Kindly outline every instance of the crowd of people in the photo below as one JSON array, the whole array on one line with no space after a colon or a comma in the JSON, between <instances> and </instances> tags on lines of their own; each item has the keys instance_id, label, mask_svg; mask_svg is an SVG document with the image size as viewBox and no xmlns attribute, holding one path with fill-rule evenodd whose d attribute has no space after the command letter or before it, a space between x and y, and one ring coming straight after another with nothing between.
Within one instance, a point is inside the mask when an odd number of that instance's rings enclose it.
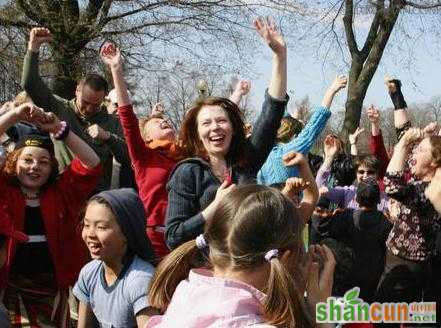
<instances>
[{"instance_id":1,"label":"crowd of people","mask_svg":"<svg viewBox=\"0 0 441 328\"><path fill-rule=\"evenodd\" d=\"M367 112L370 123L369 153L359 154L356 143L364 132L359 128L345 140L336 135L326 135L322 149L323 157L310 152L332 115L331 107L334 97L348 84L345 75L337 76L306 123L287 112L287 48L283 36L270 18L254 20L254 28L272 54L272 72L258 118L251 128L239 106L241 98L251 90L249 81L240 81L230 98L200 97L187 111L178 132L173 129L163 105L157 103L147 118L137 119L125 78L121 50L107 42L100 50L100 57L111 73L113 90L109 92L109 83L99 74L88 74L79 80L73 100L63 99L52 93L39 74L39 49L53 37L47 28L32 28L24 61L22 80L23 92L2 107L0 117L1 152L0 161L0 273L0 327L189 327L334 327L315 321L315 305L331 296L342 296L353 287L360 287L360 297L367 302L438 302L438 324L441 302L441 137L439 125L434 122L425 127L412 127L399 80L387 79L386 88L394 106L394 121L398 141L392 153L387 152L382 137L379 109L371 106Z\"/></svg>"}]
</instances>

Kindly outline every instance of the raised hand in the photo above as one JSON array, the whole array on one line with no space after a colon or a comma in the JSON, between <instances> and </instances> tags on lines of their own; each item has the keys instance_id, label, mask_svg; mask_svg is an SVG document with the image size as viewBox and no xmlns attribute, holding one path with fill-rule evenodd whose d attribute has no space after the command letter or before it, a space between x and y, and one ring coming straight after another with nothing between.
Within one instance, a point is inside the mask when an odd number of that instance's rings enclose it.
<instances>
[{"instance_id":1,"label":"raised hand","mask_svg":"<svg viewBox=\"0 0 441 328\"><path fill-rule=\"evenodd\" d=\"M110 67L117 67L121 65L121 54L119 48L117 48L114 44L107 42L101 47L100 52L100 56L104 63Z\"/></svg>"},{"instance_id":2,"label":"raised hand","mask_svg":"<svg viewBox=\"0 0 441 328\"><path fill-rule=\"evenodd\" d=\"M308 163L305 156L303 154L294 152L289 152L283 156L283 162L285 166L304 165L308 165Z\"/></svg>"},{"instance_id":3,"label":"raised hand","mask_svg":"<svg viewBox=\"0 0 441 328\"><path fill-rule=\"evenodd\" d=\"M400 140L399 143L400 145L400 143L406 147L415 142L419 141L424 138L424 131L418 128L409 128Z\"/></svg>"},{"instance_id":4,"label":"raised hand","mask_svg":"<svg viewBox=\"0 0 441 328\"><path fill-rule=\"evenodd\" d=\"M377 108L372 105L367 109L367 117L371 124L379 124L380 120L380 112Z\"/></svg>"},{"instance_id":5,"label":"raised hand","mask_svg":"<svg viewBox=\"0 0 441 328\"><path fill-rule=\"evenodd\" d=\"M431 122L423 128L423 132L425 136L429 136L436 135L439 133L440 129L440 127L437 122Z\"/></svg>"},{"instance_id":6,"label":"raised hand","mask_svg":"<svg viewBox=\"0 0 441 328\"><path fill-rule=\"evenodd\" d=\"M305 181L304 179L297 177L291 177L286 180L285 185L282 191L282 195L283 194L289 198L292 199L297 196L300 192L307 188L310 184L309 181Z\"/></svg>"},{"instance_id":7,"label":"raised hand","mask_svg":"<svg viewBox=\"0 0 441 328\"><path fill-rule=\"evenodd\" d=\"M35 120L34 122L37 127L42 130L49 133L56 133L60 130L61 126L61 122L57 116L53 113L52 112L46 113L45 112L41 113L34 112L30 114L35 116Z\"/></svg>"},{"instance_id":8,"label":"raised hand","mask_svg":"<svg viewBox=\"0 0 441 328\"><path fill-rule=\"evenodd\" d=\"M152 116L156 115L160 115L161 116L165 114L165 108L163 104L161 103L156 103L153 107L151 113Z\"/></svg>"},{"instance_id":9,"label":"raised hand","mask_svg":"<svg viewBox=\"0 0 441 328\"><path fill-rule=\"evenodd\" d=\"M95 125L91 125L87 130L87 132L93 139L104 140L108 140L110 137L110 133L106 130L105 130L98 125L97 124L93 124Z\"/></svg>"},{"instance_id":10,"label":"raised hand","mask_svg":"<svg viewBox=\"0 0 441 328\"><path fill-rule=\"evenodd\" d=\"M274 20L270 17L265 18L259 17L254 20L254 26L257 32L268 45L276 55L285 56L286 54L286 44L284 39L282 35L278 30Z\"/></svg>"},{"instance_id":11,"label":"raised hand","mask_svg":"<svg viewBox=\"0 0 441 328\"><path fill-rule=\"evenodd\" d=\"M324 143L324 153L326 158L334 158L338 151L338 147L336 139L331 135L327 135L325 138Z\"/></svg>"},{"instance_id":12,"label":"raised hand","mask_svg":"<svg viewBox=\"0 0 441 328\"><path fill-rule=\"evenodd\" d=\"M28 45L28 49L32 51L39 51L40 46L44 43L51 41L53 37L49 29L42 27L36 27L38 28L33 28L30 33L30 37Z\"/></svg>"},{"instance_id":13,"label":"raised hand","mask_svg":"<svg viewBox=\"0 0 441 328\"><path fill-rule=\"evenodd\" d=\"M349 141L351 145L353 145L357 143L358 138L360 134L364 132L364 128L357 127L353 134L349 134Z\"/></svg>"},{"instance_id":14,"label":"raised hand","mask_svg":"<svg viewBox=\"0 0 441 328\"><path fill-rule=\"evenodd\" d=\"M308 276L307 287L308 302L311 308L315 310L315 305L320 302L326 302L327 298L331 296L333 284L333 279L336 262L333 252L325 245L314 245L309 247L308 255L307 266L309 272Z\"/></svg>"},{"instance_id":15,"label":"raised hand","mask_svg":"<svg viewBox=\"0 0 441 328\"><path fill-rule=\"evenodd\" d=\"M397 79L396 79L386 76L385 79L385 83L387 91L391 94L391 93L395 93L397 91L401 88L401 81Z\"/></svg>"},{"instance_id":16,"label":"raised hand","mask_svg":"<svg viewBox=\"0 0 441 328\"><path fill-rule=\"evenodd\" d=\"M244 80L240 80L236 85L234 92L235 93L239 94L242 96L248 94L251 88L251 84L250 81Z\"/></svg>"},{"instance_id":17,"label":"raised hand","mask_svg":"<svg viewBox=\"0 0 441 328\"><path fill-rule=\"evenodd\" d=\"M347 85L347 77L344 75L338 75L334 80L330 87L330 90L335 93L339 92L340 90L345 88Z\"/></svg>"}]
</instances>

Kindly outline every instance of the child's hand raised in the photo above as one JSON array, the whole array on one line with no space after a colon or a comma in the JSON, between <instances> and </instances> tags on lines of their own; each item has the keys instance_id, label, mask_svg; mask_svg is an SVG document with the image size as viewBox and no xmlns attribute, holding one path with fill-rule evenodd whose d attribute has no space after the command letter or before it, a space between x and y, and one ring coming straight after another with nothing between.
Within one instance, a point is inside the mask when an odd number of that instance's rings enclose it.
<instances>
[{"instance_id":1,"label":"child's hand raised","mask_svg":"<svg viewBox=\"0 0 441 328\"><path fill-rule=\"evenodd\" d=\"M282 191L283 194L289 198L292 199L297 196L300 192L307 188L310 184L310 182L298 177L291 177L293 178L288 178L285 183L285 185Z\"/></svg>"},{"instance_id":2,"label":"child's hand raised","mask_svg":"<svg viewBox=\"0 0 441 328\"><path fill-rule=\"evenodd\" d=\"M336 262L333 252L325 245L313 245L309 247L307 263L308 272L307 291L307 299L309 304L312 309L315 309L315 305L320 302L326 302L327 298L331 296L332 292L334 271L335 270Z\"/></svg>"},{"instance_id":3,"label":"child's hand raised","mask_svg":"<svg viewBox=\"0 0 441 328\"><path fill-rule=\"evenodd\" d=\"M283 156L283 161L285 166L304 165L306 164L307 165L308 163L305 156L303 154L295 152L289 152Z\"/></svg>"}]
</instances>

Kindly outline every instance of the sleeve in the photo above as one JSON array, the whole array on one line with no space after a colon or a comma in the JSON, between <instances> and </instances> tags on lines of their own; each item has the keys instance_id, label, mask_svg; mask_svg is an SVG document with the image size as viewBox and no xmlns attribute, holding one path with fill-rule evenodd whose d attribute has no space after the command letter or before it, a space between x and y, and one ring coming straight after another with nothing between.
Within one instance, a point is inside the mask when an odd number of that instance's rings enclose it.
<instances>
[{"instance_id":1,"label":"sleeve","mask_svg":"<svg viewBox=\"0 0 441 328\"><path fill-rule=\"evenodd\" d=\"M145 147L145 143L142 138L139 126L139 122L133 110L133 106L131 105L124 106L118 107L118 111L120 122L122 127L128 150L130 158L133 162L137 162L142 155L151 150L147 147Z\"/></svg>"},{"instance_id":2,"label":"sleeve","mask_svg":"<svg viewBox=\"0 0 441 328\"><path fill-rule=\"evenodd\" d=\"M40 107L49 112L53 112L57 115L59 115L58 110L59 106L56 105L57 100L58 101L52 92L42 80L39 73L39 53L28 50L25 56L23 66L21 85L22 87L27 93L35 104Z\"/></svg>"},{"instance_id":3,"label":"sleeve","mask_svg":"<svg viewBox=\"0 0 441 328\"><path fill-rule=\"evenodd\" d=\"M271 97L266 89L264 102L262 106L262 110L254 127L253 132L250 138L250 149L249 153L251 157L249 161L253 166L257 174L258 171L262 166L266 160L274 145L280 123L285 111L289 99L288 95L284 100L279 100Z\"/></svg>"},{"instance_id":4,"label":"sleeve","mask_svg":"<svg viewBox=\"0 0 441 328\"><path fill-rule=\"evenodd\" d=\"M301 153L306 155L310 150L313 145L325 127L327 122L331 115L331 111L327 108L322 106L316 106L316 107L309 121L298 135L298 136L283 146L283 154L285 154L292 151Z\"/></svg>"},{"instance_id":5,"label":"sleeve","mask_svg":"<svg viewBox=\"0 0 441 328\"><path fill-rule=\"evenodd\" d=\"M86 201L95 189L101 176L102 170L101 164L93 168L88 168L84 166L78 158L74 158L68 167L62 173L56 183L56 187L65 198L70 205L81 204Z\"/></svg>"},{"instance_id":6,"label":"sleeve","mask_svg":"<svg viewBox=\"0 0 441 328\"><path fill-rule=\"evenodd\" d=\"M416 196L416 192L414 184L410 182L406 183L403 170L398 172L387 172L383 180L385 189L387 196L392 198L402 203L406 203L407 205L411 205L417 197Z\"/></svg>"},{"instance_id":7,"label":"sleeve","mask_svg":"<svg viewBox=\"0 0 441 328\"><path fill-rule=\"evenodd\" d=\"M168 194L168 202L166 214L166 243L169 248L173 249L185 242L194 238L203 231L205 220L200 212L198 196L196 192L196 178L190 164L186 163L176 168L169 181L167 186Z\"/></svg>"},{"instance_id":8,"label":"sleeve","mask_svg":"<svg viewBox=\"0 0 441 328\"><path fill-rule=\"evenodd\" d=\"M145 270L139 270L134 278L130 279L128 288L126 290L128 293L129 301L133 309L133 313L135 316L141 311L149 306L148 299L147 294L148 296L148 285L149 285L153 275L153 268Z\"/></svg>"},{"instance_id":9,"label":"sleeve","mask_svg":"<svg viewBox=\"0 0 441 328\"><path fill-rule=\"evenodd\" d=\"M113 131L109 131L110 133L110 138L107 142L107 146L108 145L112 154L118 162L122 164L125 163L130 163L127 147L124 137L124 134L119 121L115 117L115 121L112 121Z\"/></svg>"},{"instance_id":10,"label":"sleeve","mask_svg":"<svg viewBox=\"0 0 441 328\"><path fill-rule=\"evenodd\" d=\"M330 175L330 169L324 169L322 165L317 172L316 179L316 183L318 188L325 186L325 188L327 184L326 182Z\"/></svg>"},{"instance_id":11,"label":"sleeve","mask_svg":"<svg viewBox=\"0 0 441 328\"><path fill-rule=\"evenodd\" d=\"M337 187L329 189L329 190L326 196L330 201L340 206L345 206L346 204L345 205L346 194L350 192L350 191L351 190L346 187L342 187L338 186Z\"/></svg>"},{"instance_id":12,"label":"sleeve","mask_svg":"<svg viewBox=\"0 0 441 328\"><path fill-rule=\"evenodd\" d=\"M379 161L380 162L380 166L378 178L381 179L385 176L386 170L390 160L385 147L383 137L381 132L380 130L380 134L376 136L370 135L369 138L369 148L372 155L376 157Z\"/></svg>"},{"instance_id":13,"label":"sleeve","mask_svg":"<svg viewBox=\"0 0 441 328\"><path fill-rule=\"evenodd\" d=\"M88 277L90 273L89 266L90 268L90 263L84 266L81 271L79 275L78 279L73 288L72 292L75 297L80 301L86 304L90 304L90 290L88 282Z\"/></svg>"}]
</instances>

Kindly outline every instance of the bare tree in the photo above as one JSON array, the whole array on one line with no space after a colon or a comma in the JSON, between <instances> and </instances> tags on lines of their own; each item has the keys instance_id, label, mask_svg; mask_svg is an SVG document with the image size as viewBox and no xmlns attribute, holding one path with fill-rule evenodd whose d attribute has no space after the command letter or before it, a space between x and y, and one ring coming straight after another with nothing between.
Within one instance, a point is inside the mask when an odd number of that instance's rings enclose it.
<instances>
[{"instance_id":1,"label":"bare tree","mask_svg":"<svg viewBox=\"0 0 441 328\"><path fill-rule=\"evenodd\" d=\"M335 48L338 55L344 62L349 69L348 94L345 106L345 117L341 132L345 137L356 129L360 121L363 103L367 90L383 56L384 52L400 16L410 13L415 16L422 15L424 11L431 12L441 8L441 1L437 0L408 1L404 0L375 0L365 1L339 0L327 2L325 6L322 1L311 1L309 5L310 16L320 17L314 24L327 27L321 28L317 33L321 38L320 47L325 49L325 59ZM359 25L363 26L363 31L357 30ZM409 16L402 19L410 22ZM341 19L344 25L340 28ZM364 30L367 26L366 33Z\"/></svg>"},{"instance_id":2,"label":"bare tree","mask_svg":"<svg viewBox=\"0 0 441 328\"><path fill-rule=\"evenodd\" d=\"M75 81L81 74L84 68L96 65L97 51L102 42L109 39L122 45L127 61L133 68L151 71L157 70L166 59L182 55L204 58L214 66L219 66L219 56L234 52L241 60L241 66L245 65L246 54L240 45L244 39L250 39L244 31L248 31L251 20L262 9L269 9L287 13L294 13L301 9L290 1L271 0L260 2L236 0L187 0L171 1L155 0L150 1L140 0L125 1L121 0L89 0L85 1L75 0L58 1L48 0L11 0L5 5L0 7L0 26L28 30L36 25L48 27L54 36L50 46L55 68L54 90L57 94L67 97L72 96L75 86Z\"/></svg>"},{"instance_id":3,"label":"bare tree","mask_svg":"<svg viewBox=\"0 0 441 328\"><path fill-rule=\"evenodd\" d=\"M440 123L441 115L441 96L436 96L434 97L433 97L428 105L429 108L433 118L433 121Z\"/></svg>"}]
</instances>

